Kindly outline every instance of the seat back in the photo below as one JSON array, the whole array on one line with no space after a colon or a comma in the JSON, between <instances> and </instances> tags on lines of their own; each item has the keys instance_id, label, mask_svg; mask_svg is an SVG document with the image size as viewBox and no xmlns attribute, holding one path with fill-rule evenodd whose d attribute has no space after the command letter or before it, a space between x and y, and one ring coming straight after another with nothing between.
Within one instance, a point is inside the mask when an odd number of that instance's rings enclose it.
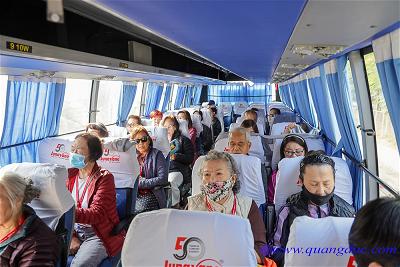
<instances>
[{"instance_id":1,"label":"seat back","mask_svg":"<svg viewBox=\"0 0 400 267\"><path fill-rule=\"evenodd\" d=\"M296 217L291 226L289 237L287 244L287 248L295 248L302 249L303 253L285 253L285 266L323 266L330 266L334 267L341 266L352 266L352 255L349 248L348 241L348 237L354 218L330 217L317 219L306 216Z\"/></svg>"},{"instance_id":2,"label":"seat back","mask_svg":"<svg viewBox=\"0 0 400 267\"><path fill-rule=\"evenodd\" d=\"M261 171L261 162L257 157L238 154L231 154L237 164L240 173L238 178L241 183L241 187L239 195L243 195L252 198L256 203L259 207L263 203L265 203L265 195ZM202 165L204 161L205 156L200 156L196 161L193 167L192 174L192 196L201 192L200 187L202 180L200 174L200 170Z\"/></svg>"},{"instance_id":3,"label":"seat back","mask_svg":"<svg viewBox=\"0 0 400 267\"><path fill-rule=\"evenodd\" d=\"M285 122L299 122L300 120L300 119L295 113L291 112L287 112L279 114L274 117L273 124L275 124Z\"/></svg>"},{"instance_id":4,"label":"seat back","mask_svg":"<svg viewBox=\"0 0 400 267\"><path fill-rule=\"evenodd\" d=\"M223 116L231 116L232 110L233 107L231 102L220 102L218 106L218 108L220 108L223 114Z\"/></svg>"},{"instance_id":5,"label":"seat back","mask_svg":"<svg viewBox=\"0 0 400 267\"><path fill-rule=\"evenodd\" d=\"M248 103L246 102L235 102L233 106L233 110L234 114L239 115L240 115L244 112L245 112L248 106Z\"/></svg>"},{"instance_id":6,"label":"seat back","mask_svg":"<svg viewBox=\"0 0 400 267\"><path fill-rule=\"evenodd\" d=\"M188 121L179 121L179 130L183 136L184 136L190 139L189 131L188 126Z\"/></svg>"},{"instance_id":7,"label":"seat back","mask_svg":"<svg viewBox=\"0 0 400 267\"><path fill-rule=\"evenodd\" d=\"M203 116L203 124L204 124L209 127L211 127L211 125L212 121L210 112L208 108L203 108L201 109Z\"/></svg>"},{"instance_id":8,"label":"seat back","mask_svg":"<svg viewBox=\"0 0 400 267\"><path fill-rule=\"evenodd\" d=\"M277 123L273 124L271 128L270 135L281 135L284 131L286 126L287 126L292 122L280 122L282 123ZM274 120L275 122L275 117Z\"/></svg>"},{"instance_id":9,"label":"seat back","mask_svg":"<svg viewBox=\"0 0 400 267\"><path fill-rule=\"evenodd\" d=\"M122 266L204 266L256 266L253 236L249 221L238 216L234 216L217 213L213 213L194 211L184 211L169 209L163 209L137 215L130 225L122 250Z\"/></svg>"},{"instance_id":10,"label":"seat back","mask_svg":"<svg viewBox=\"0 0 400 267\"><path fill-rule=\"evenodd\" d=\"M203 127L199 116L195 116L192 114L191 116L193 127L196 129L197 133L196 137L199 137L202 131L203 131Z\"/></svg>"},{"instance_id":11,"label":"seat back","mask_svg":"<svg viewBox=\"0 0 400 267\"><path fill-rule=\"evenodd\" d=\"M168 138L167 128L164 127L146 126L145 127L153 141L153 147L161 151L165 157L167 156L170 151L170 147L169 143Z\"/></svg>"},{"instance_id":12,"label":"seat back","mask_svg":"<svg viewBox=\"0 0 400 267\"><path fill-rule=\"evenodd\" d=\"M139 165L136 156L136 151L133 146L129 151L125 152L116 151L110 148L104 148L102 157L97 162L100 166L109 171L113 174L116 188L133 187L136 178L139 174ZM41 141L38 148L39 162L44 163L50 163L62 165L68 168L71 167L69 160L69 154L71 150L71 146L73 142L73 138L58 137L53 138L48 138ZM114 138L107 138L107 142L113 139Z\"/></svg>"},{"instance_id":13,"label":"seat back","mask_svg":"<svg viewBox=\"0 0 400 267\"><path fill-rule=\"evenodd\" d=\"M281 207L286 203L286 199L293 194L297 193L301 191L301 187L298 182L300 170L300 163L303 157L298 157L294 158L288 158L282 159L279 163L279 170L276 178L275 201L276 211L278 212ZM335 194L343 199L350 204L354 203L353 202L352 197L352 179L350 174L349 169L346 163L343 159L335 157L331 157L335 163Z\"/></svg>"},{"instance_id":14,"label":"seat back","mask_svg":"<svg viewBox=\"0 0 400 267\"><path fill-rule=\"evenodd\" d=\"M128 133L126 128L125 127L115 126L117 125L112 125L108 127L109 135L111 137L127 137Z\"/></svg>"},{"instance_id":15,"label":"seat back","mask_svg":"<svg viewBox=\"0 0 400 267\"><path fill-rule=\"evenodd\" d=\"M138 179L136 179L135 183L133 188L128 187L126 188L116 188L116 200L117 210L119 217L120 220L122 220L134 214L136 201L136 197L138 189Z\"/></svg>"},{"instance_id":16,"label":"seat back","mask_svg":"<svg viewBox=\"0 0 400 267\"><path fill-rule=\"evenodd\" d=\"M154 123L152 119L149 119L141 118L142 125L145 126L154 126Z\"/></svg>"}]
</instances>

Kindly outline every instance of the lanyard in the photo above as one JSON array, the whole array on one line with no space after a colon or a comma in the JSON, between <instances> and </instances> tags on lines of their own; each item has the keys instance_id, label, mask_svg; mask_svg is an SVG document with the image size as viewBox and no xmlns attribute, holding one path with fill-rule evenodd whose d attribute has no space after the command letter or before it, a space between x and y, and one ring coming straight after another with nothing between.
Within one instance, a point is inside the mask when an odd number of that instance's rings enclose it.
<instances>
[{"instance_id":1,"label":"lanyard","mask_svg":"<svg viewBox=\"0 0 400 267\"><path fill-rule=\"evenodd\" d=\"M24 224L25 220L24 216L21 216L18 221L18 225L13 229L5 236L1 239L0 240L0 244L4 242L10 238L16 233L17 233L23 224Z\"/></svg>"},{"instance_id":2,"label":"lanyard","mask_svg":"<svg viewBox=\"0 0 400 267\"><path fill-rule=\"evenodd\" d=\"M79 172L77 175L75 180L76 182L76 196L77 208L81 208L83 200L85 196L87 190L93 179L93 178L97 173L98 172L93 173L92 171L92 173L87 179L81 196L79 198Z\"/></svg>"},{"instance_id":3,"label":"lanyard","mask_svg":"<svg viewBox=\"0 0 400 267\"><path fill-rule=\"evenodd\" d=\"M231 212L232 215L236 215L236 207L237 203L236 205L237 201L235 193L234 196L234 201L233 206ZM212 212L210 211L215 211L215 210L211 205L208 200L208 197L205 197L205 199L208 210L208 211Z\"/></svg>"}]
</instances>

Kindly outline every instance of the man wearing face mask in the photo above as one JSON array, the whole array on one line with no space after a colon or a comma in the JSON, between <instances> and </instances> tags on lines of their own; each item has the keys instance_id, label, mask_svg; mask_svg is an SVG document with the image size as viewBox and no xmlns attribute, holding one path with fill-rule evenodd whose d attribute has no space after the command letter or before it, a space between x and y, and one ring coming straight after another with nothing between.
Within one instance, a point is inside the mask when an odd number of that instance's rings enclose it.
<instances>
[{"instance_id":1,"label":"man wearing face mask","mask_svg":"<svg viewBox=\"0 0 400 267\"><path fill-rule=\"evenodd\" d=\"M274 236L274 246L279 247L285 247L287 243L290 231L290 227L296 217L301 216L309 216L315 218L323 218L328 216L341 217L354 217L355 212L353 207L340 197L334 194L335 182L335 163L331 158L319 151L310 153L300 162L300 173L299 177L302 187L302 191L291 196L287 200L285 205L281 209L278 217L276 229ZM281 250L277 250L272 256L279 266L283 266L284 256Z\"/></svg>"}]
</instances>

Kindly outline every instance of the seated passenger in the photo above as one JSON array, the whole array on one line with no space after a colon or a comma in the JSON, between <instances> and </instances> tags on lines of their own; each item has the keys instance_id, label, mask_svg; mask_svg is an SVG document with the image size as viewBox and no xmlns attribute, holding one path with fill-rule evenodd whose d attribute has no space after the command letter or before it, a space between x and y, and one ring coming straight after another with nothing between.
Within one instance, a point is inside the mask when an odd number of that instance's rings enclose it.
<instances>
[{"instance_id":1,"label":"seated passenger","mask_svg":"<svg viewBox=\"0 0 400 267\"><path fill-rule=\"evenodd\" d=\"M252 109L248 110L247 109L244 113L244 120L252 120L257 123L258 116L256 111Z\"/></svg>"},{"instance_id":2,"label":"seated passenger","mask_svg":"<svg viewBox=\"0 0 400 267\"><path fill-rule=\"evenodd\" d=\"M193 126L192 120L190 114L187 110L182 110L177 113L177 120L180 121L187 121L188 123L188 127L190 139L192 143L194 148L196 147L196 139L197 131ZM196 151L195 152L196 154Z\"/></svg>"},{"instance_id":3,"label":"seated passenger","mask_svg":"<svg viewBox=\"0 0 400 267\"><path fill-rule=\"evenodd\" d=\"M202 178L201 193L188 198L188 210L193 210L214 212L218 212L240 216L249 220L253 234L254 240L254 248L256 252L257 260L261 264L261 257L260 248L266 244L266 232L265 227L256 203L251 198L237 195L240 189L240 182L238 179L238 169L234 159L228 153L212 150L205 156L204 161L200 170L200 175Z\"/></svg>"},{"instance_id":4,"label":"seated passenger","mask_svg":"<svg viewBox=\"0 0 400 267\"><path fill-rule=\"evenodd\" d=\"M26 204L35 198L39 196L40 192L38 188L34 187L32 181L23 178L17 174L12 172L5 172L0 175L0 266L55 266L57 261L57 257L59 253L60 245L54 232L36 215L34 210Z\"/></svg>"},{"instance_id":5,"label":"seated passenger","mask_svg":"<svg viewBox=\"0 0 400 267\"><path fill-rule=\"evenodd\" d=\"M215 101L213 100L209 100L208 105L207 103L207 108L215 107L216 105Z\"/></svg>"},{"instance_id":6,"label":"seated passenger","mask_svg":"<svg viewBox=\"0 0 400 267\"><path fill-rule=\"evenodd\" d=\"M261 141L263 146L264 154L265 157L267 162L270 163L272 159L272 152L270 147L268 143L268 139L263 136L264 135L258 135L261 137ZM255 121L253 120L244 120L241 125L241 126L251 133L259 134L258 127Z\"/></svg>"},{"instance_id":7,"label":"seated passenger","mask_svg":"<svg viewBox=\"0 0 400 267\"><path fill-rule=\"evenodd\" d=\"M228 136L228 149L229 153L236 154L241 154L248 155L251 146L250 135L248 131L246 129L239 127L240 128L235 128L230 131Z\"/></svg>"},{"instance_id":8,"label":"seated passenger","mask_svg":"<svg viewBox=\"0 0 400 267\"><path fill-rule=\"evenodd\" d=\"M214 106L213 106L209 108L211 116L212 124L211 122L211 127L213 139L213 141L214 143L216 139L221 132L222 131L221 126L221 124L217 116L217 108Z\"/></svg>"},{"instance_id":9,"label":"seated passenger","mask_svg":"<svg viewBox=\"0 0 400 267\"><path fill-rule=\"evenodd\" d=\"M96 123L89 123L86 127L86 132L94 135L101 139L110 136L106 127L103 123L98 122Z\"/></svg>"},{"instance_id":10,"label":"seated passenger","mask_svg":"<svg viewBox=\"0 0 400 267\"><path fill-rule=\"evenodd\" d=\"M157 110L153 110L150 114L150 119L154 120L153 121L154 126L158 127L160 123L161 122L163 117L163 113L161 111Z\"/></svg>"},{"instance_id":11,"label":"seated passenger","mask_svg":"<svg viewBox=\"0 0 400 267\"><path fill-rule=\"evenodd\" d=\"M290 134L285 137L282 142L280 148L280 159L287 158L292 158L301 156L305 156L308 152L308 148L305 140L300 135ZM277 170L272 172L271 179L268 183L268 203L274 203Z\"/></svg>"},{"instance_id":12,"label":"seated passenger","mask_svg":"<svg viewBox=\"0 0 400 267\"><path fill-rule=\"evenodd\" d=\"M301 123L297 124L293 122L294 123L289 123L285 128L283 133L285 134L288 133L307 133L309 132L308 127L306 123ZM299 129L298 127L299 125Z\"/></svg>"},{"instance_id":13,"label":"seated passenger","mask_svg":"<svg viewBox=\"0 0 400 267\"><path fill-rule=\"evenodd\" d=\"M128 133L129 134L130 134L135 126L142 125L142 122L140 117L136 115L129 115L127 121L126 126Z\"/></svg>"},{"instance_id":14,"label":"seated passenger","mask_svg":"<svg viewBox=\"0 0 400 267\"><path fill-rule=\"evenodd\" d=\"M168 172L165 159L161 151L153 148L153 141L147 131L143 126L136 126L131 133L131 140L133 140L136 146L137 156L140 168L140 173L138 187L138 191L135 210L138 213L154 210L166 207L166 197L163 189L161 186L166 185L168 181Z\"/></svg>"},{"instance_id":15,"label":"seated passenger","mask_svg":"<svg viewBox=\"0 0 400 267\"><path fill-rule=\"evenodd\" d=\"M211 128L206 125L202 122L203 120L203 115L202 111L199 111L197 110L192 113L196 116L199 116L202 124L202 132L200 133L199 140L199 144L198 146L199 150L199 155L204 155L208 153L211 150L213 143Z\"/></svg>"},{"instance_id":16,"label":"seated passenger","mask_svg":"<svg viewBox=\"0 0 400 267\"><path fill-rule=\"evenodd\" d=\"M101 157L103 152L100 140L95 136L87 133L83 133L76 136L71 148L70 161L72 167L68 171L68 176L67 187L75 201L76 205L75 220L75 229L70 247L70 254L75 256L70 266L97 266L105 257L117 255L121 250L124 239L124 232L117 235L111 235L112 228L119 223L119 219L116 207L116 193L113 174L97 165L96 161Z\"/></svg>"},{"instance_id":17,"label":"seated passenger","mask_svg":"<svg viewBox=\"0 0 400 267\"><path fill-rule=\"evenodd\" d=\"M398 267L400 263L400 198L380 198L369 202L358 211L349 234L349 244L358 266L363 267ZM375 248L382 248L382 253L373 253L371 250ZM369 252L363 253L362 249Z\"/></svg>"},{"instance_id":18,"label":"seated passenger","mask_svg":"<svg viewBox=\"0 0 400 267\"><path fill-rule=\"evenodd\" d=\"M319 152L310 152L300 163L300 168L299 181L302 186L302 191L292 195L288 198L286 204L281 209L278 216L275 234L274 235L274 246L279 247L285 247L287 243L290 231L290 227L294 219L299 216L309 216L315 218L323 218L328 216L341 217L354 217L354 208L343 199L334 194L335 182L335 162L329 157ZM283 267L284 255L281 250L277 250L271 257Z\"/></svg>"},{"instance_id":19,"label":"seated passenger","mask_svg":"<svg viewBox=\"0 0 400 267\"><path fill-rule=\"evenodd\" d=\"M269 126L271 127L273 123L273 120L275 116L281 114L280 109L276 108L271 108L269 111L268 118Z\"/></svg>"},{"instance_id":20,"label":"seated passenger","mask_svg":"<svg viewBox=\"0 0 400 267\"><path fill-rule=\"evenodd\" d=\"M164 118L162 122L162 126L167 128L168 138L170 145L171 149L170 154L170 160L168 180L171 185L172 197L172 201L171 205L175 208L179 208L180 199L181 199L179 187L183 184L190 184L191 180L191 171L190 164L192 164L194 157L194 148L190 140L186 137L182 135L179 130L179 124L177 120L174 116L171 115Z\"/></svg>"}]
</instances>

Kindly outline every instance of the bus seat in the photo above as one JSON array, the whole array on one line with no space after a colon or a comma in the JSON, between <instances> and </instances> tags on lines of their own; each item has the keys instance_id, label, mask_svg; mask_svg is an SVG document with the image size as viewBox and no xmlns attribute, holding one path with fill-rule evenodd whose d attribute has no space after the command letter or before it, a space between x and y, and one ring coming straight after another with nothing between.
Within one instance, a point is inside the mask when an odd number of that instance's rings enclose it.
<instances>
[{"instance_id":1,"label":"bus seat","mask_svg":"<svg viewBox=\"0 0 400 267\"><path fill-rule=\"evenodd\" d=\"M166 157L170 151L170 147L168 139L167 128L164 127L146 126L145 127L153 141L153 147L159 150L163 153L164 157Z\"/></svg>"},{"instance_id":2,"label":"bus seat","mask_svg":"<svg viewBox=\"0 0 400 267\"><path fill-rule=\"evenodd\" d=\"M115 126L117 125L112 125L108 127L109 135L111 137L127 137L128 133L126 128L125 127Z\"/></svg>"},{"instance_id":3,"label":"bus seat","mask_svg":"<svg viewBox=\"0 0 400 267\"><path fill-rule=\"evenodd\" d=\"M281 135L284 131L286 126L292 122L279 122L281 123L276 123L272 125L270 133L270 135ZM275 122L275 117L274 120Z\"/></svg>"},{"instance_id":4,"label":"bus seat","mask_svg":"<svg viewBox=\"0 0 400 267\"><path fill-rule=\"evenodd\" d=\"M179 121L179 130L183 136L184 136L190 139L189 131L188 126L188 121Z\"/></svg>"},{"instance_id":5,"label":"bus seat","mask_svg":"<svg viewBox=\"0 0 400 267\"><path fill-rule=\"evenodd\" d=\"M201 107L203 108L207 108L209 102L202 102Z\"/></svg>"},{"instance_id":6,"label":"bus seat","mask_svg":"<svg viewBox=\"0 0 400 267\"><path fill-rule=\"evenodd\" d=\"M135 179L139 174L139 165L136 156L136 151L133 146L129 151L125 152L116 151L110 148L104 148L103 156L96 162L102 167L113 173L116 188L133 187ZM50 163L62 165L70 169L69 155L73 141L71 138L56 137L54 138L48 138L41 141L38 148L39 158L39 162L44 163ZM107 142L114 138L107 138Z\"/></svg>"},{"instance_id":7,"label":"bus seat","mask_svg":"<svg viewBox=\"0 0 400 267\"><path fill-rule=\"evenodd\" d=\"M33 199L29 205L34 209L38 217L55 232L60 241L62 248L60 252L59 260L56 266L65 266L68 254L69 247L73 231L75 206L74 201L70 193L66 188L67 172L66 168L64 166L46 163L45 164L35 163L14 163L3 167L0 171L3 172L9 171L14 172L24 177L30 177L35 185L42 191L38 199Z\"/></svg>"},{"instance_id":8,"label":"bus seat","mask_svg":"<svg viewBox=\"0 0 400 267\"><path fill-rule=\"evenodd\" d=\"M299 136L301 136L305 139L308 149L308 151L315 150L321 150L325 151L325 147L323 142L320 136L312 135L305 135L303 134ZM271 164L272 170L276 170L278 166L278 162L279 162L281 157L280 152L280 147L283 140L284 139L276 139L274 144Z\"/></svg>"},{"instance_id":9,"label":"bus seat","mask_svg":"<svg viewBox=\"0 0 400 267\"><path fill-rule=\"evenodd\" d=\"M264 203L266 199L265 197L264 188L261 171L261 163L259 159L253 156L250 156L238 154L230 154L235 160L237 164L240 174L239 175L239 179L241 183L241 189L239 193L241 195L247 196L251 198L256 202L257 206L259 206ZM200 169L204 160L205 156L200 156L196 161L193 167L192 174L192 196L201 192L200 188L201 182Z\"/></svg>"},{"instance_id":10,"label":"bus seat","mask_svg":"<svg viewBox=\"0 0 400 267\"><path fill-rule=\"evenodd\" d=\"M142 125L145 126L154 126L153 120L151 119L149 119L141 118Z\"/></svg>"},{"instance_id":11,"label":"bus seat","mask_svg":"<svg viewBox=\"0 0 400 267\"><path fill-rule=\"evenodd\" d=\"M282 159L279 163L279 169L276 180L275 198L274 200L277 212L279 212L280 208L286 203L286 199L291 195L297 193L301 191L301 187L298 183L298 179L300 170L300 163L303 157L298 157L294 158L288 158ZM353 204L352 197L352 181L350 173L347 165L345 161L341 158L331 157L335 162L335 169L336 173L335 180L335 194L343 199L350 204Z\"/></svg>"},{"instance_id":12,"label":"bus seat","mask_svg":"<svg viewBox=\"0 0 400 267\"><path fill-rule=\"evenodd\" d=\"M248 103L246 102L235 102L233 106L233 111L235 115L240 115L244 112L245 112L248 106Z\"/></svg>"},{"instance_id":13,"label":"bus seat","mask_svg":"<svg viewBox=\"0 0 400 267\"><path fill-rule=\"evenodd\" d=\"M230 128L229 126L229 131L233 130L233 129L241 127L239 126L241 125L237 122L235 123L231 123Z\"/></svg>"},{"instance_id":14,"label":"bus seat","mask_svg":"<svg viewBox=\"0 0 400 267\"><path fill-rule=\"evenodd\" d=\"M253 237L249 221L240 217L217 213L211 213L196 211L185 211L169 209L163 209L139 214L132 222L127 234L122 250L122 266L194 266L256 266Z\"/></svg>"},{"instance_id":15,"label":"bus seat","mask_svg":"<svg viewBox=\"0 0 400 267\"><path fill-rule=\"evenodd\" d=\"M233 107L232 103L230 102L220 102L218 106L221 110L223 114L223 116L231 116L232 111Z\"/></svg>"},{"instance_id":16,"label":"bus seat","mask_svg":"<svg viewBox=\"0 0 400 267\"><path fill-rule=\"evenodd\" d=\"M279 114L274 117L273 124L275 124L285 122L299 122L299 117L297 117L295 113L290 112L287 112Z\"/></svg>"},{"instance_id":17,"label":"bus seat","mask_svg":"<svg viewBox=\"0 0 400 267\"><path fill-rule=\"evenodd\" d=\"M296 217L291 226L287 244L287 248L303 249L303 253L285 253L285 266L321 266L321 262L325 266L349 266L350 259L352 255L349 248L348 241L348 237L354 218L330 217L321 218L317 219L306 216Z\"/></svg>"},{"instance_id":18,"label":"bus seat","mask_svg":"<svg viewBox=\"0 0 400 267\"><path fill-rule=\"evenodd\" d=\"M193 116L195 115L191 114L192 124L193 122L193 127L196 129L197 133L196 137L199 137L202 131L203 131L203 127L199 117L197 116Z\"/></svg>"},{"instance_id":19,"label":"bus seat","mask_svg":"<svg viewBox=\"0 0 400 267\"><path fill-rule=\"evenodd\" d=\"M209 127L211 127L211 115L209 109L205 108L203 108L201 109L203 116L203 124L204 124Z\"/></svg>"}]
</instances>

